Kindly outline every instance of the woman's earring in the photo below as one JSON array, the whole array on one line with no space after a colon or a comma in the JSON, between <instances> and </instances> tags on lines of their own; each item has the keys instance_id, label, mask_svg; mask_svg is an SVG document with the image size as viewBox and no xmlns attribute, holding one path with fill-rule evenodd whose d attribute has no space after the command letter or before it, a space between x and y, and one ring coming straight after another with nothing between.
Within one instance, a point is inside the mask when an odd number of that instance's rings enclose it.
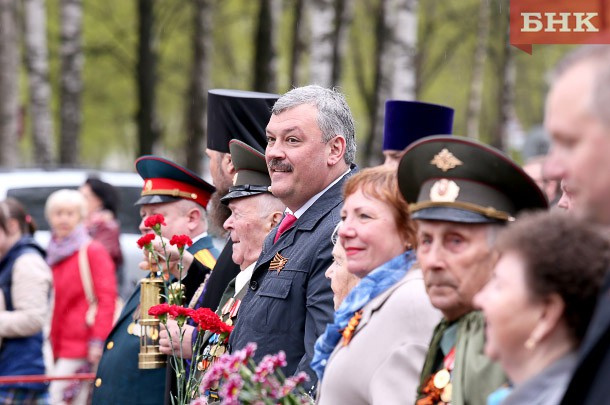
<instances>
[{"instance_id":1,"label":"woman's earring","mask_svg":"<svg viewBox=\"0 0 610 405\"><path fill-rule=\"evenodd\" d=\"M524 346L527 350L531 350L534 349L537 344L537 341L532 337L530 337L525 341Z\"/></svg>"}]
</instances>

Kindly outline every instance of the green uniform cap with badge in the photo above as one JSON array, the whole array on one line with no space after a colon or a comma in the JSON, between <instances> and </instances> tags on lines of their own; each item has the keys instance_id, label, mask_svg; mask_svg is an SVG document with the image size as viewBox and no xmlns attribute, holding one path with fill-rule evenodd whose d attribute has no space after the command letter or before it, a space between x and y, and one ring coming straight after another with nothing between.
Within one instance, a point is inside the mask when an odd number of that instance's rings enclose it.
<instances>
[{"instance_id":1,"label":"green uniform cap with badge","mask_svg":"<svg viewBox=\"0 0 610 405\"><path fill-rule=\"evenodd\" d=\"M548 203L544 194L532 179L514 162L501 151L473 140L461 137L441 135L423 138L408 147L399 164L398 173L399 190L409 204L412 219L433 220L466 223L500 223L513 220L520 211L531 209L548 209Z\"/></svg>"},{"instance_id":2,"label":"green uniform cap with badge","mask_svg":"<svg viewBox=\"0 0 610 405\"><path fill-rule=\"evenodd\" d=\"M269 193L269 188L271 182L264 154L251 147L242 141L237 140L233 140L229 142L232 163L235 168L236 173L233 180L233 185L229 190L228 194L221 198L222 203L227 204L233 199L246 197L256 195L263 193Z\"/></svg>"}]
</instances>

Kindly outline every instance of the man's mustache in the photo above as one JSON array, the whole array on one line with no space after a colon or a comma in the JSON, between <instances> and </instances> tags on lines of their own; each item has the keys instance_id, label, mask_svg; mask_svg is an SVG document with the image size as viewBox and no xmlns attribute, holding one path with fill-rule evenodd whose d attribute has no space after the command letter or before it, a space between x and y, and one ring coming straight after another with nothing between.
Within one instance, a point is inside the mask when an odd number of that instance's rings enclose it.
<instances>
[{"instance_id":1,"label":"man's mustache","mask_svg":"<svg viewBox=\"0 0 610 405\"><path fill-rule=\"evenodd\" d=\"M278 159L271 159L268 164L268 168L270 171L274 170L275 171L293 171L293 168L291 164L282 161Z\"/></svg>"}]
</instances>

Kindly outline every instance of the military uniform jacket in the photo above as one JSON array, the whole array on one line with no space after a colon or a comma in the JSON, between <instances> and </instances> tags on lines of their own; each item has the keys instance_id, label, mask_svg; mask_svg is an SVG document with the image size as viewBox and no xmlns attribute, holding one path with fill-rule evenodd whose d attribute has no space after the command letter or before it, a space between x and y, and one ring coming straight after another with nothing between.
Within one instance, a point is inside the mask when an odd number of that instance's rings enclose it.
<instances>
[{"instance_id":1,"label":"military uniform jacket","mask_svg":"<svg viewBox=\"0 0 610 405\"><path fill-rule=\"evenodd\" d=\"M329 280L325 278L324 273L332 261L332 248L331 235L340 218L340 209L342 202L342 187L344 182L357 169L353 169L317 199L312 206L304 212L291 228L284 232L274 245L273 241L278 228L273 229L266 238L250 282L249 289L242 302L238 319L230 338L230 350L242 349L249 342L255 342L258 346L254 360L259 361L265 354L274 354L282 350L286 353L287 365L284 370L287 376L303 370L308 373L312 387L318 379L310 366L317 337L323 333L327 323L332 322L334 314L333 295ZM278 263L278 253L286 263L280 263L280 270L268 270L272 262Z\"/></svg>"},{"instance_id":2,"label":"military uniform jacket","mask_svg":"<svg viewBox=\"0 0 610 405\"><path fill-rule=\"evenodd\" d=\"M451 405L486 405L488 395L509 381L498 363L491 360L484 354L485 336L485 322L482 312L474 311L463 316L459 319L455 347L455 363L451 378L453 390L452 389ZM440 344L442 334L448 324L446 320L442 320L435 329L422 371L418 393L420 393L422 386L437 369L435 367L442 355Z\"/></svg>"},{"instance_id":3,"label":"military uniform jacket","mask_svg":"<svg viewBox=\"0 0 610 405\"><path fill-rule=\"evenodd\" d=\"M140 298L140 285L138 285L126 303L118 319L105 342L104 352L98 366L92 397L92 405L122 404L137 405L150 405L163 404L166 385L166 368L144 370L138 369L139 337L129 333L127 329L134 320L134 313L139 310ZM187 275L183 280L185 287L185 295L189 301L199 286L204 280L210 269L200 264L197 266L191 266ZM191 253L197 252L189 249Z\"/></svg>"},{"instance_id":4,"label":"military uniform jacket","mask_svg":"<svg viewBox=\"0 0 610 405\"><path fill-rule=\"evenodd\" d=\"M378 404L388 405L395 404L411 404L415 401L420 372L435 325L441 320L441 314L430 303L426 293L421 270L412 267L397 283L362 307L362 317L352 336L351 340L346 346L341 339L329 359L320 385L318 405L348 404L353 405Z\"/></svg>"}]
</instances>

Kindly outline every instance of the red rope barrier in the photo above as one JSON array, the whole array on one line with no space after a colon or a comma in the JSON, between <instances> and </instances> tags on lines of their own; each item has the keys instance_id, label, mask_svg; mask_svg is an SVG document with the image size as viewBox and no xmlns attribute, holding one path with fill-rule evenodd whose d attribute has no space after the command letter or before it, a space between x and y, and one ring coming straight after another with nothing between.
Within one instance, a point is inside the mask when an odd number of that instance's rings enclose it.
<instances>
[{"instance_id":1,"label":"red rope barrier","mask_svg":"<svg viewBox=\"0 0 610 405\"><path fill-rule=\"evenodd\" d=\"M80 373L71 375L63 376L34 375L8 376L0 377L0 385L4 384L27 383L38 383L43 382L45 383L56 380L95 380L95 373Z\"/></svg>"}]
</instances>

